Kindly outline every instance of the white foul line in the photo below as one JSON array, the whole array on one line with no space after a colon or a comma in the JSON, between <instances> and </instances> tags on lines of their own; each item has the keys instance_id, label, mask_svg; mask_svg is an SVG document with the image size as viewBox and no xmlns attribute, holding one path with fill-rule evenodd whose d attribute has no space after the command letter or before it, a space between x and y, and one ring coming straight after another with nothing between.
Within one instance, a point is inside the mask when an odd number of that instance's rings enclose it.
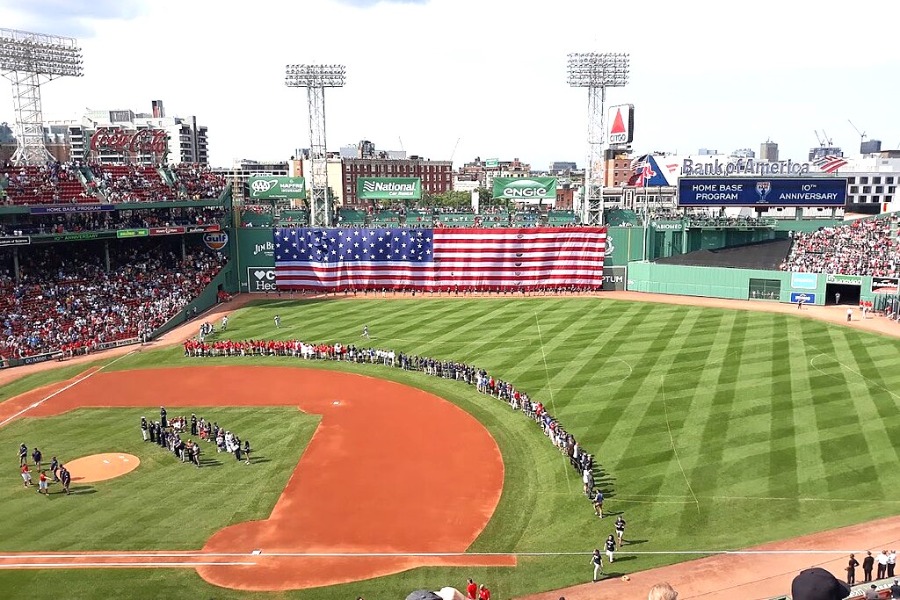
<instances>
[{"instance_id":1,"label":"white foul line","mask_svg":"<svg viewBox=\"0 0 900 600\"><path fill-rule=\"evenodd\" d=\"M120 360L127 357L136 352L134 350L122 356L121 356L76 380L60 389L50 394L44 398L32 404L0 422L0 428L29 411L40 406L45 402L66 391Z\"/></svg>"},{"instance_id":2,"label":"white foul line","mask_svg":"<svg viewBox=\"0 0 900 600\"><path fill-rule=\"evenodd\" d=\"M662 397L664 408L664 412L667 429L675 458L685 480L689 491L694 503L695 503L698 514L700 513L700 508L699 501L693 490L682 464L677 450L672 432L668 415L665 387L665 377L663 376L660 381L661 385Z\"/></svg>"},{"instance_id":3,"label":"white foul line","mask_svg":"<svg viewBox=\"0 0 900 600\"><path fill-rule=\"evenodd\" d=\"M558 418L558 414L555 405L554 397L550 374L540 325L537 310L534 314L538 331L540 344L547 384L549 398L552 411ZM566 477L568 491L571 492L571 487L569 469L564 465L564 470Z\"/></svg>"}]
</instances>

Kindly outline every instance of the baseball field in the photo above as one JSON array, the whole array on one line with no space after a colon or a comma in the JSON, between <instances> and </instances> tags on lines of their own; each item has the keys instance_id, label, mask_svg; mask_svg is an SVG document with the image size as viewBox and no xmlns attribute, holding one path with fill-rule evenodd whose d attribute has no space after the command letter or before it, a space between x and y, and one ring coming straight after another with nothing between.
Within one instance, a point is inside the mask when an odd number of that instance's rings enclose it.
<instances>
[{"instance_id":1,"label":"baseball field","mask_svg":"<svg viewBox=\"0 0 900 600\"><path fill-rule=\"evenodd\" d=\"M589 581L589 555L612 531L613 517L624 514L629 542L606 571L610 578L694 557L687 553L729 550L891 516L898 510L900 425L895 389L900 380L900 341L791 315L590 298L372 299L260 302L234 312L226 336L232 339L293 339L364 344L359 332L368 324L372 346L475 365L538 398L598 461L608 518L598 520L581 491L581 481L533 421L465 384L377 365L271 357L185 358L180 347L149 350L28 375L0 388L0 419L25 411L0 428L0 462L8 476L0 491L0 598L50 597L52 589L67 598L292 598L388 600L419 588L462 587L467 576L488 584L497 598L509 598ZM171 453L141 440L139 418L157 416L160 405L214 419L254 444L252 465L205 448L201 469L181 464ZM115 479L79 484L76 472L72 495L39 496L18 478L16 451L22 441L66 460L104 452L138 456L141 466ZM267 549L312 548L310 557L288 556L265 564Z\"/></svg>"}]
</instances>

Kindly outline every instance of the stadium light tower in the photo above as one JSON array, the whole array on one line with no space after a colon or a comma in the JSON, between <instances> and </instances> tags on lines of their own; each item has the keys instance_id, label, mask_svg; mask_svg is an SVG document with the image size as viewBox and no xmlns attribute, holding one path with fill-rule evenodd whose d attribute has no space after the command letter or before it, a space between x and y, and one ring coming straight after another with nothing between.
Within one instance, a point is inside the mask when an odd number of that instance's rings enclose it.
<instances>
[{"instance_id":1,"label":"stadium light tower","mask_svg":"<svg viewBox=\"0 0 900 600\"><path fill-rule=\"evenodd\" d=\"M33 33L9 29L0 29L0 72L12 82L16 120L17 148L12 158L15 164L40 165L52 158L45 144L40 85L61 77L79 77L83 75L81 50L76 39L47 34Z\"/></svg>"},{"instance_id":2,"label":"stadium light tower","mask_svg":"<svg viewBox=\"0 0 900 600\"><path fill-rule=\"evenodd\" d=\"M604 148L606 144L605 115L606 89L612 87L624 87L628 82L630 67L629 53L570 53L568 57L568 83L571 87L588 88L588 129L587 136L588 150L582 206L582 224L602 225L604 221L604 207L603 192L605 172L605 163Z\"/></svg>"},{"instance_id":3,"label":"stadium light tower","mask_svg":"<svg viewBox=\"0 0 900 600\"><path fill-rule=\"evenodd\" d=\"M310 158L311 172L308 176L310 183L310 225L319 227L331 225L332 209L328 192L325 107L324 92L325 88L337 88L345 86L346 74L344 65L331 64L325 65L295 64L286 66L285 83L287 87L306 88L308 93L308 105L310 140Z\"/></svg>"}]
</instances>

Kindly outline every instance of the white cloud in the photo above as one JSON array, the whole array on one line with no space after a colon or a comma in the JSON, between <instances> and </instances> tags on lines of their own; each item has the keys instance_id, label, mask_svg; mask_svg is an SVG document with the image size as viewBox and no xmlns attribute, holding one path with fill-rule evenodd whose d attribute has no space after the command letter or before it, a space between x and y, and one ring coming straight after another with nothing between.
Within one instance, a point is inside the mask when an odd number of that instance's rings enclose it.
<instances>
[{"instance_id":1,"label":"white cloud","mask_svg":"<svg viewBox=\"0 0 900 600\"><path fill-rule=\"evenodd\" d=\"M215 164L229 164L233 158L285 158L308 142L305 92L283 86L285 63L341 62L347 65L347 87L326 92L329 148L369 138L380 148L398 148L434 158L448 158L460 139L454 158L458 163L476 156L518 157L544 169L551 160L584 161L587 93L566 86L566 54L575 51L625 51L632 55L631 84L609 94L610 101L635 103L637 150L756 147L769 136L794 158L802 158L815 140L813 129L824 129L851 152L859 141L847 118L894 148L900 141L900 124L893 118L899 61L891 53L870 51L874 41L891 39L893 24L877 16L891 13L892 4L882 0L869 3L870 10L827 11L809 1L760 0L747 5L699 0L691 5L653 0L623 8L590 0L549 3L526 0L436 0L415 3L342 0L288 3L271 0L219 2L213 12L207 3L156 0L137 15L92 14L77 20L94 32L83 40L86 76L80 81L57 81L44 88L44 111L47 118L71 117L87 107L149 109L150 99L163 99L170 114L195 115L210 128L211 155ZM0 23L23 24L21 12L10 12L11 0L0 0ZM0 120L12 119L12 106L0 103Z\"/></svg>"}]
</instances>

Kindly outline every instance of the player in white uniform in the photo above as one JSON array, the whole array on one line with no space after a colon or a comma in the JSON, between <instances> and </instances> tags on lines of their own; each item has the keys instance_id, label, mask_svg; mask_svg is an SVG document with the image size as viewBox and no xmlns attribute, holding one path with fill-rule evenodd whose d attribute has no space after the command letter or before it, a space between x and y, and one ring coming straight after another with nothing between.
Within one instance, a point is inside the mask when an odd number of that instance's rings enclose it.
<instances>
[{"instance_id":1,"label":"player in white uniform","mask_svg":"<svg viewBox=\"0 0 900 600\"><path fill-rule=\"evenodd\" d=\"M281 324L280 316L279 315L275 315L274 319L274 323L276 328L280 328Z\"/></svg>"},{"instance_id":2,"label":"player in white uniform","mask_svg":"<svg viewBox=\"0 0 900 600\"><path fill-rule=\"evenodd\" d=\"M221 326L221 330L223 331L227 331L228 317L227 315L222 317Z\"/></svg>"},{"instance_id":3,"label":"player in white uniform","mask_svg":"<svg viewBox=\"0 0 900 600\"><path fill-rule=\"evenodd\" d=\"M369 339L369 330L367 325L364 325L364 326L361 337L363 337L367 339Z\"/></svg>"}]
</instances>

